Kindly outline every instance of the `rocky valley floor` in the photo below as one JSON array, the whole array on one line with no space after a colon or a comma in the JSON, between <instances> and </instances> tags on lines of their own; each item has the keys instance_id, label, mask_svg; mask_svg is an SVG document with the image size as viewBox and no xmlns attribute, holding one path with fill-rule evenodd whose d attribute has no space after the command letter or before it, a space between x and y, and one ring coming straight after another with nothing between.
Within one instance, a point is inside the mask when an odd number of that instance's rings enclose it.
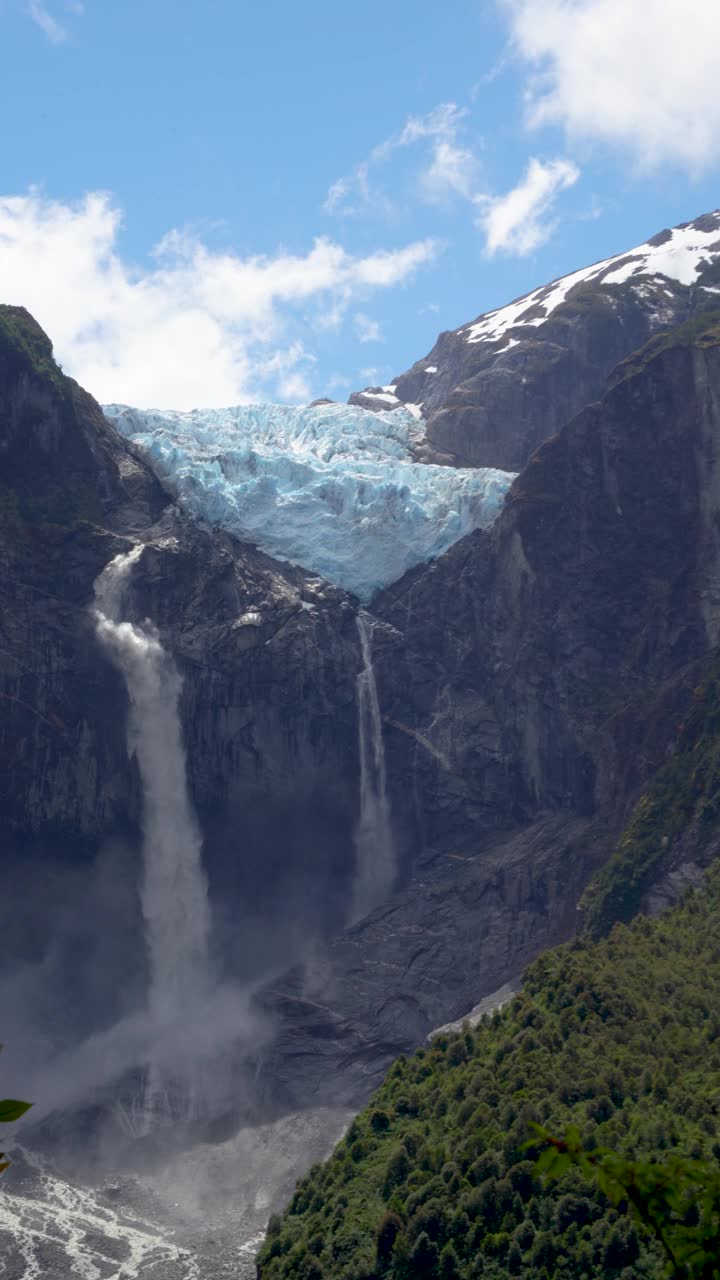
<instances>
[{"instance_id":1,"label":"rocky valley floor","mask_svg":"<svg viewBox=\"0 0 720 1280\"><path fill-rule=\"evenodd\" d=\"M25 1149L15 1149L0 1199L0 1280L33 1280L48 1276L78 1280L237 1280L251 1280L255 1273L254 1261L270 1212L280 1210L291 1194L298 1176L307 1166L327 1157L352 1118L352 1111L312 1109L274 1122L244 1129L227 1142L195 1145L164 1161L160 1160L144 1174L111 1171L111 1156L104 1176L85 1180L59 1176L52 1163Z\"/></svg>"}]
</instances>

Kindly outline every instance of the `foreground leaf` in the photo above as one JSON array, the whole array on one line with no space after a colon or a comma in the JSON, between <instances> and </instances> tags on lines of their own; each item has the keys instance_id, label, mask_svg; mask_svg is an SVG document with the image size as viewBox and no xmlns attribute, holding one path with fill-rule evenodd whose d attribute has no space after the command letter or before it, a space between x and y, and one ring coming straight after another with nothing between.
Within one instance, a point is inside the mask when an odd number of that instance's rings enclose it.
<instances>
[{"instance_id":1,"label":"foreground leaf","mask_svg":"<svg viewBox=\"0 0 720 1280\"><path fill-rule=\"evenodd\" d=\"M21 1101L10 1099L0 1100L0 1123L10 1123L19 1119L30 1109L33 1104Z\"/></svg>"}]
</instances>

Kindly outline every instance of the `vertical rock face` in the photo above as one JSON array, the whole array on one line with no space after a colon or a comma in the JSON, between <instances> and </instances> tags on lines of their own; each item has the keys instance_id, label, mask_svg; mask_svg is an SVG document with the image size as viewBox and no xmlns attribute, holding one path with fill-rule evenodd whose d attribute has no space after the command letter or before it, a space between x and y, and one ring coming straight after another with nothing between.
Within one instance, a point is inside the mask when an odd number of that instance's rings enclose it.
<instances>
[{"instance_id":1,"label":"vertical rock face","mask_svg":"<svg viewBox=\"0 0 720 1280\"><path fill-rule=\"evenodd\" d=\"M411 734L424 772L423 792L429 795L423 818L433 840L448 805L448 766L466 803L482 821L499 812L522 816L544 807L592 814L610 805L624 774L612 738L621 712L707 653L718 640L718 482L720 355L716 329L696 341L690 333L649 352L642 362L621 367L602 404L588 408L536 454L514 484L504 513L492 530L465 540L432 566L405 579L375 601L378 614L404 635L401 676L380 664L381 701L388 718L389 758L399 761L402 751L389 745Z\"/></svg>"},{"instance_id":2,"label":"vertical rock face","mask_svg":"<svg viewBox=\"0 0 720 1280\"><path fill-rule=\"evenodd\" d=\"M226 914L233 947L245 948L244 957L275 964L282 951L281 937L300 944L306 933L338 928L347 914L354 863L354 826L359 808L355 680L361 662L354 607L343 593L220 535L201 532L173 519L149 541L132 579L136 614L153 618L184 676L181 706L192 792L205 834L205 858L218 910Z\"/></svg>"},{"instance_id":3,"label":"vertical rock face","mask_svg":"<svg viewBox=\"0 0 720 1280\"><path fill-rule=\"evenodd\" d=\"M0 617L0 752L5 763L0 786L4 857L69 867L120 841L134 882L142 795L136 762L128 751L128 705L123 679L97 641L91 611L93 581L113 556L143 541L127 592L130 620L152 619L182 675L181 710L193 801L201 817L213 893L224 915L238 964L259 968L279 961L307 931L339 928L348 907L358 800L355 677L362 664L353 603L342 592L219 534L201 529L179 516L150 472L104 418L95 402L56 369L49 341L25 312L8 308L0 312L0 549L3 608ZM10 920L21 952L32 934ZM256 921L253 935L237 927L242 914Z\"/></svg>"},{"instance_id":4,"label":"vertical rock face","mask_svg":"<svg viewBox=\"0 0 720 1280\"><path fill-rule=\"evenodd\" d=\"M80 850L118 819L118 781L127 770L122 728L125 699L99 650L87 609L91 579L123 544L120 535L152 524L166 505L166 497L147 468L119 444L94 401L54 366L50 342L27 313L18 308L1 308L0 315L0 583L2 606L0 618L0 686L4 714L0 718L0 750L5 764L0 782L0 809L6 850L38 838L51 850Z\"/></svg>"}]
</instances>

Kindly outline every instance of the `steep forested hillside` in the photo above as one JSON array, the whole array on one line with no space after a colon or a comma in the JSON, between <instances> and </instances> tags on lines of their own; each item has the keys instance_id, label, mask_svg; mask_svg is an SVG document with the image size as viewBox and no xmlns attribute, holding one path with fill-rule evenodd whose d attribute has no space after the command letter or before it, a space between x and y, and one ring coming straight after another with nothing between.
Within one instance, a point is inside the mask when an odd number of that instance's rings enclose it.
<instances>
[{"instance_id":1,"label":"steep forested hillside","mask_svg":"<svg viewBox=\"0 0 720 1280\"><path fill-rule=\"evenodd\" d=\"M534 1177L532 1153L523 1149L534 1120L557 1132L574 1122L588 1144L609 1145L636 1156L676 1152L719 1158L720 1071L720 871L712 869L706 886L665 916L616 925L603 941L579 940L548 952L526 972L523 993L471 1031L437 1038L408 1058L401 1058L329 1160L301 1181L283 1219L272 1219L258 1266L260 1280L359 1280L368 1277L525 1277L529 1280L656 1276L663 1270L660 1253L624 1212L615 1209L575 1169L550 1186Z\"/></svg>"}]
</instances>

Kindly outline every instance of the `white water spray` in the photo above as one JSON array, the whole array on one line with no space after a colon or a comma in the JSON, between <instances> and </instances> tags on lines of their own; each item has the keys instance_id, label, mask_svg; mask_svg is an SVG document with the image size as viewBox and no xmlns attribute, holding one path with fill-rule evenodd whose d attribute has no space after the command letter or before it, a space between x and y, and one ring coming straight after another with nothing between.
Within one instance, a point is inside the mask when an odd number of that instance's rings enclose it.
<instances>
[{"instance_id":1,"label":"white water spray","mask_svg":"<svg viewBox=\"0 0 720 1280\"><path fill-rule=\"evenodd\" d=\"M385 759L381 716L372 658L372 623L366 614L358 613L356 621L360 638L363 667L357 678L357 697L360 768L360 815L355 837L357 859L352 916L353 922L361 919L388 897L394 885L396 870L389 801L387 795Z\"/></svg>"},{"instance_id":2,"label":"white water spray","mask_svg":"<svg viewBox=\"0 0 720 1280\"><path fill-rule=\"evenodd\" d=\"M137 758L143 789L143 878L141 897L150 965L148 1011L161 1043L163 1033L178 1025L193 1007L199 1008L209 989L208 945L210 921L206 879L201 865L202 840L188 795L184 751L178 705L182 680L149 621L141 625L121 620L123 597L131 570L144 549L140 546L110 562L95 583L95 624L98 637L125 678L130 704L129 749ZM149 1064L147 1104L156 1108L164 1068L156 1061Z\"/></svg>"}]
</instances>

